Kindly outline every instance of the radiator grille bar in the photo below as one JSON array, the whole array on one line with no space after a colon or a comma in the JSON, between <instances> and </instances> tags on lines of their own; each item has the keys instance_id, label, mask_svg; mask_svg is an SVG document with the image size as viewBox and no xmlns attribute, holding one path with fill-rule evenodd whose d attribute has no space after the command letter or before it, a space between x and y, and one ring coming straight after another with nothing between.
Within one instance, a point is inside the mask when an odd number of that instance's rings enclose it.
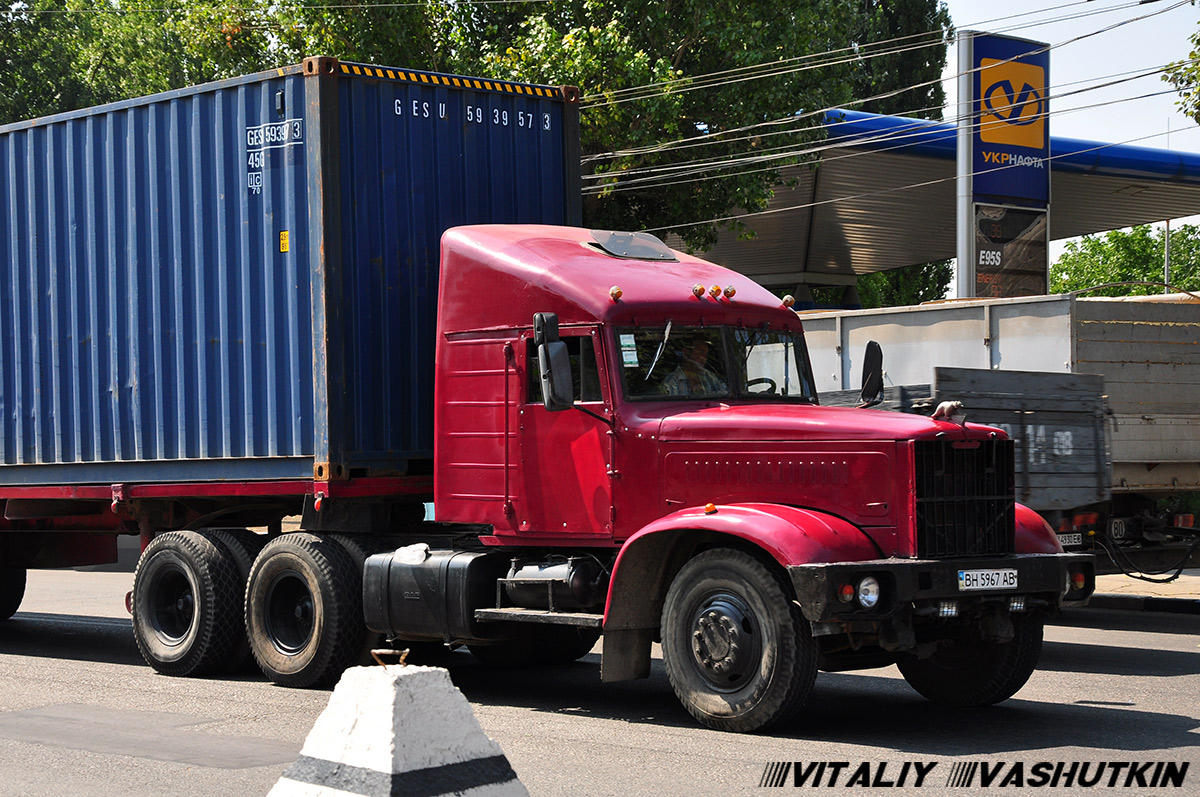
<instances>
[{"instance_id":1,"label":"radiator grille bar","mask_svg":"<svg viewBox=\"0 0 1200 797\"><path fill-rule=\"evenodd\" d=\"M919 558L937 558L1012 553L1015 545L1014 448L1011 440L986 440L971 448L966 441L915 441L917 532L917 554Z\"/></svg>"}]
</instances>

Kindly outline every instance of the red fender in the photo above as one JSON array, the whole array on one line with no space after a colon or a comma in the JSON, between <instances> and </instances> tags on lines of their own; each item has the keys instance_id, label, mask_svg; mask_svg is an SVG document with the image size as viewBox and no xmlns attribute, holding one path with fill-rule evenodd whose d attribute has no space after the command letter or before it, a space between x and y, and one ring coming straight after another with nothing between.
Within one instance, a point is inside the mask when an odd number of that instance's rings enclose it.
<instances>
[{"instance_id":1,"label":"red fender","mask_svg":"<svg viewBox=\"0 0 1200 797\"><path fill-rule=\"evenodd\" d=\"M1015 548L1017 553L1064 553L1063 549L1054 530L1038 513L1026 506L1017 502L1015 520Z\"/></svg>"},{"instance_id":2,"label":"red fender","mask_svg":"<svg viewBox=\"0 0 1200 797\"><path fill-rule=\"evenodd\" d=\"M775 504L744 503L721 505L710 515L701 506L684 509L663 517L642 528L625 542L614 564L605 615L605 629L633 628L657 626L665 583L675 542L686 534L712 539L718 535L743 540L761 549L782 565L879 559L882 555L870 538L859 528L840 518L827 514Z\"/></svg>"}]
</instances>

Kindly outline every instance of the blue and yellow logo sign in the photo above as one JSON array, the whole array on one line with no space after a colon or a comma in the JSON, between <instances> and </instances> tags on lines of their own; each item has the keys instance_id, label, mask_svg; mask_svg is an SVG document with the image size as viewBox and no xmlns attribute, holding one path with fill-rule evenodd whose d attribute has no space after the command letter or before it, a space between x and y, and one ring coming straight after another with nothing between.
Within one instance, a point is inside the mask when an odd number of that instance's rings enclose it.
<instances>
[{"instance_id":1,"label":"blue and yellow logo sign","mask_svg":"<svg viewBox=\"0 0 1200 797\"><path fill-rule=\"evenodd\" d=\"M967 38L970 62L977 68L970 77L972 115L971 162L973 167L972 192L976 202L993 204L1014 202L1035 207L1045 207L1049 200L1050 134L1048 85L1050 80L1049 46L1042 43L991 34L973 34Z\"/></svg>"},{"instance_id":2,"label":"blue and yellow logo sign","mask_svg":"<svg viewBox=\"0 0 1200 797\"><path fill-rule=\"evenodd\" d=\"M1014 61L985 58L980 60L979 137L982 142L1042 150L1046 145L1046 84L1045 69L1036 65Z\"/></svg>"}]
</instances>

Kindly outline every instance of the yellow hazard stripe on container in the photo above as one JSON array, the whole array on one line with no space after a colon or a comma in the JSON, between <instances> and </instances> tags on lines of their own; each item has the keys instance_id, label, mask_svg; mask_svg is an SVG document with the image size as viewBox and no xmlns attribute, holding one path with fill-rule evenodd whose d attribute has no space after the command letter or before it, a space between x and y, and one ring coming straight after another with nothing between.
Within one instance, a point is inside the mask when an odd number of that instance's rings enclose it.
<instances>
[{"instance_id":1,"label":"yellow hazard stripe on container","mask_svg":"<svg viewBox=\"0 0 1200 797\"><path fill-rule=\"evenodd\" d=\"M403 82L420 83L441 86L483 90L495 92L551 98L562 98L562 92L553 88L521 84L506 83L473 78L434 75L384 68L341 63L342 74L352 74L372 78L387 79Z\"/></svg>"}]
</instances>

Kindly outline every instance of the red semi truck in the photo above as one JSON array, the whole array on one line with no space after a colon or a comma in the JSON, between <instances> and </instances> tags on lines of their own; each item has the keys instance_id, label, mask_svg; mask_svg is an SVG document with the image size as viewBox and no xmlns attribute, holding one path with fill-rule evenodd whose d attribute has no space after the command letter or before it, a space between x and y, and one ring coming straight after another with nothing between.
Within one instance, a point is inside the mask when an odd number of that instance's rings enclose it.
<instances>
[{"instance_id":1,"label":"red semi truck","mask_svg":"<svg viewBox=\"0 0 1200 797\"><path fill-rule=\"evenodd\" d=\"M1013 446L1000 429L818 404L800 320L785 303L741 275L669 249L648 234L588 232L577 225L577 92L318 59L263 74L0 129L0 284L11 287L0 331L0 617L18 611L28 569L113 561L117 534L141 534L143 548L131 595L135 639L148 664L171 676L230 670L251 655L273 682L300 687L331 682L379 633L394 641L464 645L485 664L568 662L589 652L603 633L602 680L647 677L655 641L679 700L704 725L752 732L784 720L803 704L817 673L895 665L926 698L957 705L993 704L1015 694L1037 666L1044 618L1092 593L1091 557L1064 553L1046 522L1014 501ZM299 515L300 530L284 533L283 518Z\"/></svg>"},{"instance_id":2,"label":"red semi truck","mask_svg":"<svg viewBox=\"0 0 1200 797\"><path fill-rule=\"evenodd\" d=\"M669 249L650 236L531 225L453 228L443 237L436 380L435 504L439 523L459 540L419 540L366 560L364 594L366 624L391 638L466 644L485 663L560 662L585 654L603 631L602 679L612 681L648 676L653 642L660 641L666 670L679 699L702 724L746 732L783 720L803 704L818 670L848 670L898 664L906 679L925 697L960 706L1004 701L1025 683L1038 662L1044 617L1089 596L1095 582L1089 557L1065 554L1045 521L1013 500L1013 444L997 429L873 411L818 406L800 322L787 304L739 274Z\"/></svg>"}]
</instances>

